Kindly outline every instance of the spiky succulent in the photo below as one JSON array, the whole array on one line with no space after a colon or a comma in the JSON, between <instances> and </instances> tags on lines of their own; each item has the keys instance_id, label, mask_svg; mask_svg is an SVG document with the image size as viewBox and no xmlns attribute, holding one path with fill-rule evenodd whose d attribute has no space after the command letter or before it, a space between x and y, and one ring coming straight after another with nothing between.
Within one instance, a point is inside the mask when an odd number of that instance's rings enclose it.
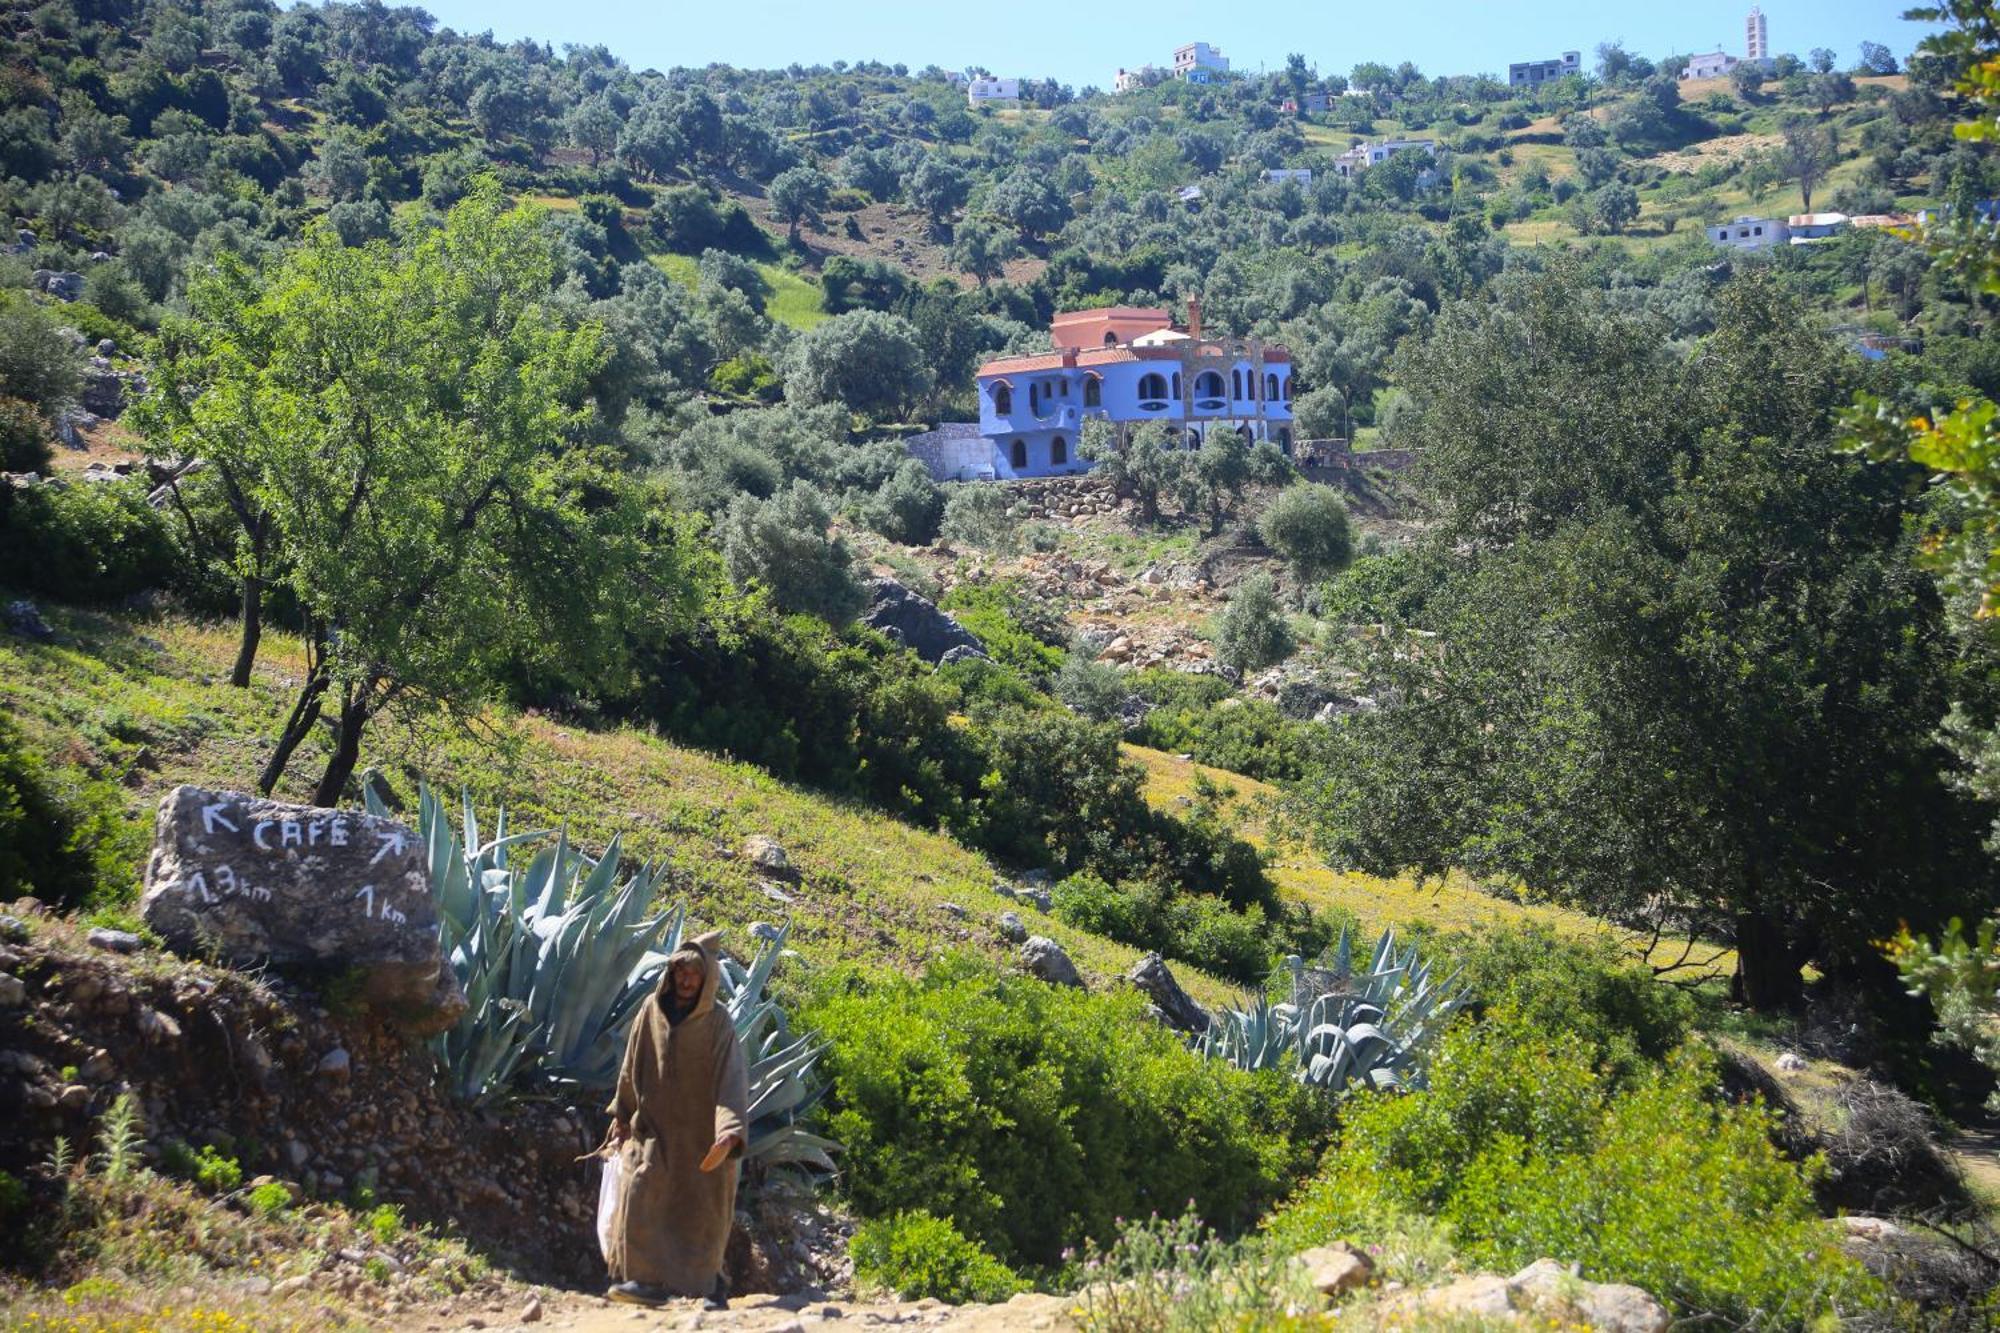
<instances>
[{"instance_id":1,"label":"spiky succulent","mask_svg":"<svg viewBox=\"0 0 2000 1333\"><path fill-rule=\"evenodd\" d=\"M465 1016L432 1044L448 1087L476 1105L537 1084L604 1090L614 1083L629 1023L683 937L685 906L648 916L654 899L669 881L665 864L644 864L620 884L621 839L616 838L595 861L573 846L562 831L520 865L518 853L528 844L549 839L547 831L509 833L504 808L495 816L492 840L481 842L478 816L468 795L462 798L461 834L427 784L420 789L419 824L437 904L442 945L469 1002ZM833 1144L797 1124L820 1091L811 1076L822 1049L812 1039L791 1033L782 1009L764 993L790 927L753 926L760 947L748 966L722 958L720 997L745 1048L750 1088L747 1163L769 1167L793 1165L831 1171ZM367 798L372 813L386 814L370 789Z\"/></svg>"},{"instance_id":2,"label":"spiky succulent","mask_svg":"<svg viewBox=\"0 0 2000 1333\"><path fill-rule=\"evenodd\" d=\"M1399 954L1393 930L1383 932L1366 972L1355 973L1350 934L1344 929L1327 967L1308 967L1300 957L1290 958L1293 1000L1275 1005L1260 996L1241 1008L1227 1008L1213 1015L1197 1049L1244 1070L1278 1068L1290 1062L1298 1080L1336 1093L1356 1084L1374 1087L1421 1086L1429 1044L1450 1016L1467 1002L1450 979L1435 985L1414 944Z\"/></svg>"}]
</instances>

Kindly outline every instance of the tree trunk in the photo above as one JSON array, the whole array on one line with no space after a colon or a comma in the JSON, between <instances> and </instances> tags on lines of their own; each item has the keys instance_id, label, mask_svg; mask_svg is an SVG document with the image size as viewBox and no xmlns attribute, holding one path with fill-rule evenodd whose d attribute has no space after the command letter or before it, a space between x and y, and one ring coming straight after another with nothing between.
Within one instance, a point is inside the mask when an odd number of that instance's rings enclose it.
<instances>
[{"instance_id":1,"label":"tree trunk","mask_svg":"<svg viewBox=\"0 0 2000 1333\"><path fill-rule=\"evenodd\" d=\"M370 715L371 687L363 687L343 702L334 750L313 796L313 804L324 807L336 805L358 762L361 736Z\"/></svg>"},{"instance_id":2,"label":"tree trunk","mask_svg":"<svg viewBox=\"0 0 2000 1333\"><path fill-rule=\"evenodd\" d=\"M310 732L320 716L324 692L329 682L327 677L315 669L302 688L270 759L259 777L259 791L268 798L298 746Z\"/></svg>"},{"instance_id":3,"label":"tree trunk","mask_svg":"<svg viewBox=\"0 0 2000 1333\"><path fill-rule=\"evenodd\" d=\"M248 687L261 636L261 579L252 573L243 577L241 597L241 636L238 653L230 677L230 685L240 688Z\"/></svg>"},{"instance_id":4,"label":"tree trunk","mask_svg":"<svg viewBox=\"0 0 2000 1333\"><path fill-rule=\"evenodd\" d=\"M1735 926L1735 946L1738 954L1737 969L1731 984L1732 999L1762 1013L1795 1008L1803 1001L1803 986L1799 959L1782 922L1761 911L1749 910L1737 914Z\"/></svg>"}]
</instances>

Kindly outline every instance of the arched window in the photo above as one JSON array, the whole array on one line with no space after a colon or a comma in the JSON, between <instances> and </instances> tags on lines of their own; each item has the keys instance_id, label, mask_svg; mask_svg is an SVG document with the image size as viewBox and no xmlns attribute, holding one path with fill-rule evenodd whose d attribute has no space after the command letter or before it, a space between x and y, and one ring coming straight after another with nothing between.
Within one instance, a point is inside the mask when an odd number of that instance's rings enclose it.
<instances>
[{"instance_id":1,"label":"arched window","mask_svg":"<svg viewBox=\"0 0 2000 1333\"><path fill-rule=\"evenodd\" d=\"M1197 400L1221 400L1224 392L1224 382L1218 371L1203 371L1195 378L1194 395Z\"/></svg>"},{"instance_id":2,"label":"arched window","mask_svg":"<svg viewBox=\"0 0 2000 1333\"><path fill-rule=\"evenodd\" d=\"M1064 438L1058 435L1052 438L1050 452L1050 466L1059 466L1064 465L1068 462L1067 447Z\"/></svg>"},{"instance_id":3,"label":"arched window","mask_svg":"<svg viewBox=\"0 0 2000 1333\"><path fill-rule=\"evenodd\" d=\"M1118 341L1118 336L1116 332L1108 329L1104 335L1103 341L1104 345L1109 346L1115 345Z\"/></svg>"},{"instance_id":4,"label":"arched window","mask_svg":"<svg viewBox=\"0 0 2000 1333\"><path fill-rule=\"evenodd\" d=\"M995 415L1008 415L1012 412L1011 387L1004 383L998 383L992 388Z\"/></svg>"},{"instance_id":5,"label":"arched window","mask_svg":"<svg viewBox=\"0 0 2000 1333\"><path fill-rule=\"evenodd\" d=\"M1288 376L1280 382L1280 390L1284 402L1288 404L1292 401L1292 383Z\"/></svg>"},{"instance_id":6,"label":"arched window","mask_svg":"<svg viewBox=\"0 0 2000 1333\"><path fill-rule=\"evenodd\" d=\"M1275 373L1269 373L1266 377L1266 400L1280 400L1279 379Z\"/></svg>"},{"instance_id":7,"label":"arched window","mask_svg":"<svg viewBox=\"0 0 2000 1333\"><path fill-rule=\"evenodd\" d=\"M1138 387L1138 396L1143 401L1164 400L1168 395L1168 386L1165 377L1157 373L1150 372L1141 377Z\"/></svg>"},{"instance_id":8,"label":"arched window","mask_svg":"<svg viewBox=\"0 0 2000 1333\"><path fill-rule=\"evenodd\" d=\"M1028 452L1026 442L1021 439L1015 439L1011 446L1012 467L1017 470L1025 470L1028 465Z\"/></svg>"},{"instance_id":9,"label":"arched window","mask_svg":"<svg viewBox=\"0 0 2000 1333\"><path fill-rule=\"evenodd\" d=\"M1202 443L1201 431L1197 428L1189 428L1186 433L1186 445L1191 450L1198 450Z\"/></svg>"},{"instance_id":10,"label":"arched window","mask_svg":"<svg viewBox=\"0 0 2000 1333\"><path fill-rule=\"evenodd\" d=\"M1247 424L1240 427L1238 432L1244 443L1247 445L1254 443L1255 437L1252 428Z\"/></svg>"},{"instance_id":11,"label":"arched window","mask_svg":"<svg viewBox=\"0 0 2000 1333\"><path fill-rule=\"evenodd\" d=\"M1232 398L1239 401L1243 399L1243 376L1240 368L1232 371Z\"/></svg>"},{"instance_id":12,"label":"arched window","mask_svg":"<svg viewBox=\"0 0 2000 1333\"><path fill-rule=\"evenodd\" d=\"M1178 400L1182 395L1182 378L1180 372L1174 372L1172 379L1172 388L1173 396Z\"/></svg>"},{"instance_id":13,"label":"arched window","mask_svg":"<svg viewBox=\"0 0 2000 1333\"><path fill-rule=\"evenodd\" d=\"M1102 383L1100 378L1094 375L1089 375L1084 378L1083 389L1083 402L1085 407L1094 407L1101 406L1102 392Z\"/></svg>"}]
</instances>

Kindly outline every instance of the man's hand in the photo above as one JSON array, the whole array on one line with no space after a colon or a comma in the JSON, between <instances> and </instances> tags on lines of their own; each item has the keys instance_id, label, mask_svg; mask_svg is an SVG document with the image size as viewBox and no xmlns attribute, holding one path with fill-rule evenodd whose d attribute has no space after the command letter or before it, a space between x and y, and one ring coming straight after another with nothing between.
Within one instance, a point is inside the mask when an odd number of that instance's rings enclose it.
<instances>
[{"instance_id":1,"label":"man's hand","mask_svg":"<svg viewBox=\"0 0 2000 1333\"><path fill-rule=\"evenodd\" d=\"M712 1172L721 1166L727 1159L732 1149L742 1142L741 1137L733 1132L718 1137L700 1164L699 1169L703 1172Z\"/></svg>"},{"instance_id":2,"label":"man's hand","mask_svg":"<svg viewBox=\"0 0 2000 1333\"><path fill-rule=\"evenodd\" d=\"M630 1137L630 1122L623 1118L614 1118L611 1123L610 1130L610 1141L614 1144L621 1144Z\"/></svg>"}]
</instances>

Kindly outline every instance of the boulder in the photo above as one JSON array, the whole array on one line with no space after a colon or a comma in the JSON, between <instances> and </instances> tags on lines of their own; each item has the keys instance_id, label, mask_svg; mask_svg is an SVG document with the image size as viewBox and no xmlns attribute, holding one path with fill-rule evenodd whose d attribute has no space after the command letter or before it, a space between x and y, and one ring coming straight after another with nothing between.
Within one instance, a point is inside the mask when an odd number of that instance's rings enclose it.
<instances>
[{"instance_id":1,"label":"boulder","mask_svg":"<svg viewBox=\"0 0 2000 1333\"><path fill-rule=\"evenodd\" d=\"M127 954L136 952L142 945L142 940L135 933L102 927L90 929L85 940L90 946L112 952Z\"/></svg>"},{"instance_id":2,"label":"boulder","mask_svg":"<svg viewBox=\"0 0 2000 1333\"><path fill-rule=\"evenodd\" d=\"M1161 955L1150 951L1129 972L1126 978L1147 997L1156 1016L1168 1026L1182 1032L1198 1034L1206 1031L1209 1025L1209 1015L1179 985Z\"/></svg>"},{"instance_id":3,"label":"boulder","mask_svg":"<svg viewBox=\"0 0 2000 1333\"><path fill-rule=\"evenodd\" d=\"M84 276L77 272L46 270L36 270L31 277L34 288L65 302L73 302L81 299L84 293Z\"/></svg>"},{"instance_id":4,"label":"boulder","mask_svg":"<svg viewBox=\"0 0 2000 1333\"><path fill-rule=\"evenodd\" d=\"M1390 1322L1403 1321L1422 1325L1435 1320L1474 1319L1526 1328L1583 1327L1606 1333L1664 1333L1671 1321L1664 1307L1644 1290L1624 1284L1587 1282L1564 1265L1545 1257L1508 1278L1490 1274L1468 1275L1441 1287L1397 1293L1382 1302L1381 1312Z\"/></svg>"},{"instance_id":5,"label":"boulder","mask_svg":"<svg viewBox=\"0 0 2000 1333\"><path fill-rule=\"evenodd\" d=\"M1307 1250L1295 1256L1294 1262L1303 1270L1308 1282L1323 1295L1332 1297L1365 1287L1373 1276L1373 1263L1364 1252L1345 1242L1337 1242L1331 1245Z\"/></svg>"},{"instance_id":6,"label":"boulder","mask_svg":"<svg viewBox=\"0 0 2000 1333\"><path fill-rule=\"evenodd\" d=\"M798 873L791 863L786 849L774 839L765 835L754 835L745 840L743 854L757 871L770 877L787 880L797 880Z\"/></svg>"},{"instance_id":7,"label":"boulder","mask_svg":"<svg viewBox=\"0 0 2000 1333\"><path fill-rule=\"evenodd\" d=\"M1018 914L1010 910L1001 912L997 918L996 924L998 932L1005 941L1016 944L1024 943L1028 937L1026 926Z\"/></svg>"},{"instance_id":8,"label":"boulder","mask_svg":"<svg viewBox=\"0 0 2000 1333\"><path fill-rule=\"evenodd\" d=\"M466 1001L440 949L437 918L422 841L401 823L360 813L280 803L239 793L180 786L161 802L140 915L173 949L242 966L268 965L358 980L358 995L419 1035L443 1031L464 1012Z\"/></svg>"},{"instance_id":9,"label":"boulder","mask_svg":"<svg viewBox=\"0 0 2000 1333\"><path fill-rule=\"evenodd\" d=\"M1019 956L1024 969L1031 975L1050 984L1082 988L1083 981L1074 964L1059 944L1046 936L1032 936L1020 947Z\"/></svg>"},{"instance_id":10,"label":"boulder","mask_svg":"<svg viewBox=\"0 0 2000 1333\"><path fill-rule=\"evenodd\" d=\"M868 581L869 606L861 617L861 623L897 640L929 664L938 665L955 648L968 648L981 657L987 656L982 642L930 601L893 578L880 577Z\"/></svg>"},{"instance_id":11,"label":"boulder","mask_svg":"<svg viewBox=\"0 0 2000 1333\"><path fill-rule=\"evenodd\" d=\"M23 599L7 602L0 610L0 622L9 632L18 636L42 642L52 641L56 636L55 632L40 615L38 609L32 601Z\"/></svg>"},{"instance_id":12,"label":"boulder","mask_svg":"<svg viewBox=\"0 0 2000 1333\"><path fill-rule=\"evenodd\" d=\"M0 973L0 1007L18 1007L26 1002L26 985L20 978L6 973Z\"/></svg>"},{"instance_id":13,"label":"boulder","mask_svg":"<svg viewBox=\"0 0 2000 1333\"><path fill-rule=\"evenodd\" d=\"M125 405L125 376L113 370L102 368L91 368L84 372L77 401L84 410L100 418L116 418L121 415Z\"/></svg>"},{"instance_id":14,"label":"boulder","mask_svg":"<svg viewBox=\"0 0 2000 1333\"><path fill-rule=\"evenodd\" d=\"M961 644L948 649L939 660L938 666L949 666L961 661L978 660L989 660L986 653L980 649Z\"/></svg>"}]
</instances>

